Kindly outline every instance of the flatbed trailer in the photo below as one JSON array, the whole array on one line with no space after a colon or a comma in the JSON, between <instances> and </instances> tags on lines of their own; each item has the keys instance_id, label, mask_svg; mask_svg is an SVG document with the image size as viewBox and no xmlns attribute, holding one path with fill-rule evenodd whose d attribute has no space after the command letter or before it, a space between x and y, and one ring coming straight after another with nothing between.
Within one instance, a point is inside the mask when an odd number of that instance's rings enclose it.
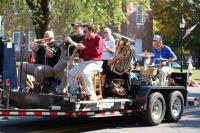
<instances>
[{"instance_id":1,"label":"flatbed trailer","mask_svg":"<svg viewBox=\"0 0 200 133\"><path fill-rule=\"evenodd\" d=\"M167 84L164 85L159 82L152 82L154 77L150 77L145 73L144 75L139 72L135 71L139 76L135 79L131 79L131 90L129 96L119 97L120 96L105 97L101 100L93 101L81 101L76 97L65 95L53 95L41 93L21 92L12 92L12 89L17 87L17 83L15 54L14 45L10 42L4 41L0 43L0 50L3 51L1 58L0 57L1 62L0 64L2 69L0 72L0 116L51 116L58 117L56 116L65 117L97 117L126 115L130 115L135 114L140 116L150 125L157 125L161 123L164 119L168 122L175 122L179 121L183 113L184 106L188 105L187 104L187 73L172 73L170 78L174 81L173 84ZM120 36L123 38L127 39L125 36ZM145 78L139 78L143 76ZM147 77L150 80L146 80Z\"/></svg>"},{"instance_id":2,"label":"flatbed trailer","mask_svg":"<svg viewBox=\"0 0 200 133\"><path fill-rule=\"evenodd\" d=\"M118 116L131 115L135 114L140 116L145 120L147 124L152 125L157 125L161 123L164 119L169 122L175 122L179 121L183 113L184 106L188 105L187 104L187 89L183 86L160 86L144 85L135 86L135 95L131 99L119 97L108 97L104 99L95 101L81 101L75 97L64 95L55 95L35 93L13 92L9 92L9 98L7 92L1 89L1 98L2 104L0 110L0 116L40 116L63 117L101 117Z\"/></svg>"}]
</instances>

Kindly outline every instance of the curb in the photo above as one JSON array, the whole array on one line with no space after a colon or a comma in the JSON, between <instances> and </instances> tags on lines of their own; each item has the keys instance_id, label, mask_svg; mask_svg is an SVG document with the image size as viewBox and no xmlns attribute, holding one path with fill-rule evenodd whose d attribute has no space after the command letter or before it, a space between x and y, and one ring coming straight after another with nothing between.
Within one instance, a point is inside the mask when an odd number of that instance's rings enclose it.
<instances>
[{"instance_id":1,"label":"curb","mask_svg":"<svg viewBox=\"0 0 200 133\"><path fill-rule=\"evenodd\" d=\"M200 105L200 98L198 97L187 97L187 101L188 105L196 106Z\"/></svg>"}]
</instances>

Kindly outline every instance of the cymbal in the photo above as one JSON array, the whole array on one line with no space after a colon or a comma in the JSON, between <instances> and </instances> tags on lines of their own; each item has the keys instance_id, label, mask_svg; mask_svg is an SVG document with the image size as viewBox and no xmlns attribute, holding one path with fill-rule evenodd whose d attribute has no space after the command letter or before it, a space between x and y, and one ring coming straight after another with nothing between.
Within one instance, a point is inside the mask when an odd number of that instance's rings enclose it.
<instances>
[{"instance_id":1,"label":"cymbal","mask_svg":"<svg viewBox=\"0 0 200 133\"><path fill-rule=\"evenodd\" d=\"M155 55L153 53L147 52L142 52L138 54L139 56L144 57L153 57Z\"/></svg>"}]
</instances>

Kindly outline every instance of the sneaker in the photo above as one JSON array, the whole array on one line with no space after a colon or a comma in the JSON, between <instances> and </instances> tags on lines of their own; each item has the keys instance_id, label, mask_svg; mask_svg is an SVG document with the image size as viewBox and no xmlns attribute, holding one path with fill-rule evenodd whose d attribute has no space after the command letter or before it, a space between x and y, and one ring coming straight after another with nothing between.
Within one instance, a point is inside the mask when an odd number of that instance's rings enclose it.
<instances>
[{"instance_id":1,"label":"sneaker","mask_svg":"<svg viewBox=\"0 0 200 133\"><path fill-rule=\"evenodd\" d=\"M28 89L23 87L19 88L15 88L10 91L14 92L28 92Z\"/></svg>"},{"instance_id":2,"label":"sneaker","mask_svg":"<svg viewBox=\"0 0 200 133\"><path fill-rule=\"evenodd\" d=\"M19 90L19 88L15 88L10 90L12 91L10 92L18 92Z\"/></svg>"},{"instance_id":3,"label":"sneaker","mask_svg":"<svg viewBox=\"0 0 200 133\"><path fill-rule=\"evenodd\" d=\"M96 101L97 100L97 96L95 95L92 96L91 95L89 100L92 101Z\"/></svg>"}]
</instances>

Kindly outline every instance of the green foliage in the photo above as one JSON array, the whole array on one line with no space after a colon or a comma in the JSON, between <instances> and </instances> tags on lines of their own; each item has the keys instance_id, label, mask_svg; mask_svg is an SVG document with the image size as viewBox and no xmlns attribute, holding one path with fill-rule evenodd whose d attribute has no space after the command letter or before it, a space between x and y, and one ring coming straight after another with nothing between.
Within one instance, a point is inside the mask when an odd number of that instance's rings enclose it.
<instances>
[{"instance_id":1,"label":"green foliage","mask_svg":"<svg viewBox=\"0 0 200 133\"><path fill-rule=\"evenodd\" d=\"M13 12L13 4L12 0L0 0L0 15L3 15L5 18L5 29L6 35L7 37L11 37L12 36L12 32L15 31L24 31L25 29L25 25L30 22L29 21L30 14L25 2L25 0L18 0L19 14L15 15Z\"/></svg>"},{"instance_id":2,"label":"green foliage","mask_svg":"<svg viewBox=\"0 0 200 133\"><path fill-rule=\"evenodd\" d=\"M7 13L5 14L9 21L7 24L7 33L10 34L11 36L12 31L17 31L15 30L24 31L25 29L25 25L29 25L32 23L33 28L36 32L37 38L41 38L45 30L53 30L59 34L68 33L72 30L71 23L78 21L83 22L92 22L95 27L97 32L100 31L101 27L110 26L120 31L121 24L127 21L126 7L128 3L132 3L136 4L141 3L145 5L145 9L150 9L149 5L149 0L18 0L19 6L19 13L16 17L12 12L12 7L13 5L12 0L0 0L1 5L0 6L0 13L2 13L5 9ZM9 33L8 32L9 29Z\"/></svg>"},{"instance_id":3,"label":"green foliage","mask_svg":"<svg viewBox=\"0 0 200 133\"><path fill-rule=\"evenodd\" d=\"M158 33L162 35L167 42L175 49L177 49L177 55L180 55L180 40L181 40L183 36L179 27L179 23L180 23L182 19L182 15L184 16L186 23L186 28L185 30L197 23L200 19L200 1L198 0L192 0L194 2L191 2L191 0L172 0L167 1L161 0L156 0L152 5L154 23L153 25L154 33ZM195 53L197 58L198 57L196 53L200 52L199 44L200 45L199 33L200 35L200 26L197 26L195 30L188 36L184 39L183 44L184 42L184 55L192 54L195 55Z\"/></svg>"},{"instance_id":4,"label":"green foliage","mask_svg":"<svg viewBox=\"0 0 200 133\"><path fill-rule=\"evenodd\" d=\"M115 25L115 28L119 29L122 22L126 21L126 14L122 9L123 1L121 0L72 0L74 1L68 0L58 0L53 2L51 19L51 26L53 27L60 26L57 24L62 24L63 30L67 32L71 28L70 24L76 21L86 22L90 22L94 24L96 26L96 30L99 31L101 26L110 25Z\"/></svg>"}]
</instances>

